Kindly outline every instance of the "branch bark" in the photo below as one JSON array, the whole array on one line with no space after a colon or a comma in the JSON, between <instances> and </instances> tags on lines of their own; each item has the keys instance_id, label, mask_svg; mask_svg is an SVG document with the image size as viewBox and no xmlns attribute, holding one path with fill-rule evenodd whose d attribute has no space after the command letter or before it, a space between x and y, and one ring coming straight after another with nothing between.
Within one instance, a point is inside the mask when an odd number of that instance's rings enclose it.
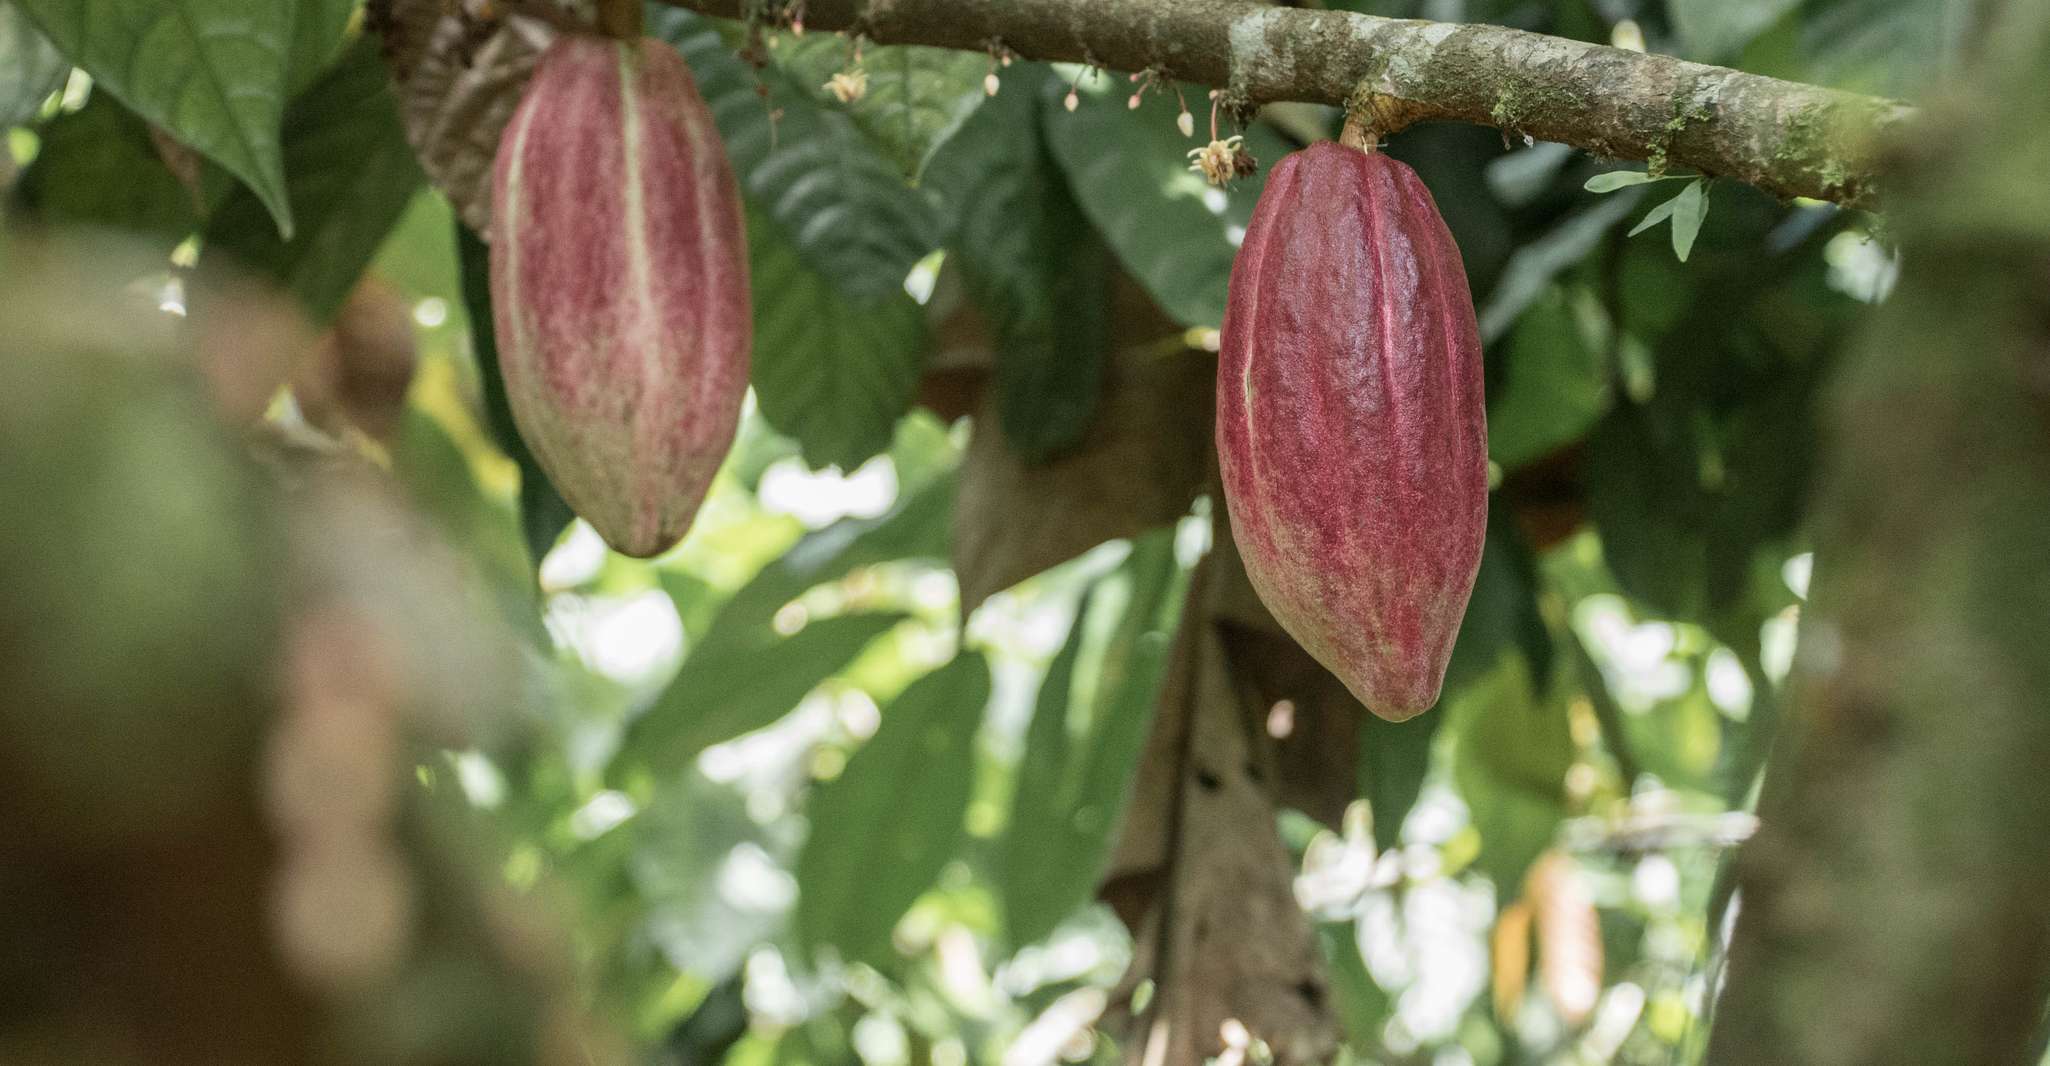
<instances>
[{"instance_id":1,"label":"branch bark","mask_svg":"<svg viewBox=\"0 0 2050 1066\"><path fill-rule=\"evenodd\" d=\"M1499 27L1389 19L1345 12L1280 8L1227 0L803 0L806 28L856 31L879 43L919 44L979 51L1000 46L1026 58L1083 62L1123 70L1154 69L1177 78L1223 87L1239 105L1290 100L1372 109L1384 123L1454 119L1578 147L1600 155L1730 177L1785 197L1806 196L1864 208L1876 203L1875 138L1912 113L1900 103L1675 59ZM765 0L664 0L716 17L744 17Z\"/></svg>"}]
</instances>

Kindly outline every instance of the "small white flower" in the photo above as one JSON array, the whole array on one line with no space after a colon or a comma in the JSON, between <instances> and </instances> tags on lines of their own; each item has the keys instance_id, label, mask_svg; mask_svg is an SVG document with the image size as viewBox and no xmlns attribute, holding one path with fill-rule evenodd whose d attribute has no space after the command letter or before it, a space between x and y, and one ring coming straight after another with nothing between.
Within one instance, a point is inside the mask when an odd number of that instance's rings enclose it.
<instances>
[{"instance_id":1,"label":"small white flower","mask_svg":"<svg viewBox=\"0 0 2050 1066\"><path fill-rule=\"evenodd\" d=\"M838 100L844 104L851 104L865 96L867 77L865 69L857 68L851 71L833 74L824 87Z\"/></svg>"},{"instance_id":2,"label":"small white flower","mask_svg":"<svg viewBox=\"0 0 2050 1066\"><path fill-rule=\"evenodd\" d=\"M1243 137L1236 135L1223 140L1212 140L1204 147L1190 150L1188 155L1191 160L1190 170L1203 174L1211 185L1225 185L1239 175L1242 167L1247 167L1251 158L1242 151ZM1243 156L1248 162L1240 162Z\"/></svg>"}]
</instances>

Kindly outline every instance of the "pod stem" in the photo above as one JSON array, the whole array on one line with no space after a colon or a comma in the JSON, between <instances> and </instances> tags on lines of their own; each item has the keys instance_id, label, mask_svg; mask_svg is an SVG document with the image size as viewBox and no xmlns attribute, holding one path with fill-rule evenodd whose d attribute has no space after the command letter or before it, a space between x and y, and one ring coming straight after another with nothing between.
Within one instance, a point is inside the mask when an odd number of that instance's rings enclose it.
<instances>
[{"instance_id":1,"label":"pod stem","mask_svg":"<svg viewBox=\"0 0 2050 1066\"><path fill-rule=\"evenodd\" d=\"M1425 110L1421 105L1381 92L1372 91L1363 85L1353 93L1347 105L1345 123L1339 139L1340 144L1363 151L1373 152L1384 137L1400 131L1422 116Z\"/></svg>"},{"instance_id":2,"label":"pod stem","mask_svg":"<svg viewBox=\"0 0 2050 1066\"><path fill-rule=\"evenodd\" d=\"M1378 138L1358 113L1348 113L1337 142L1346 147L1372 153L1378 146Z\"/></svg>"}]
</instances>

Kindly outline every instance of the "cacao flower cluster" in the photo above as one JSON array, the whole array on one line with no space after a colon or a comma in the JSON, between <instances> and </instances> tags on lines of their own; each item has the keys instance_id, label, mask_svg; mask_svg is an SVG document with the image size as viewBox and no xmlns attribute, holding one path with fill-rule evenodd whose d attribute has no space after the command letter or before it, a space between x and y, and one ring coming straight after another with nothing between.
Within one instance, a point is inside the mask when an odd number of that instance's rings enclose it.
<instances>
[{"instance_id":1,"label":"cacao flower cluster","mask_svg":"<svg viewBox=\"0 0 2050 1066\"><path fill-rule=\"evenodd\" d=\"M519 430L567 502L617 550L636 557L658 555L684 536L733 440L748 382L751 324L744 224L739 192L711 115L679 53L657 40L624 41L566 33L544 52L500 143L494 166L490 275L497 343L508 399Z\"/></svg>"},{"instance_id":2,"label":"cacao flower cluster","mask_svg":"<svg viewBox=\"0 0 2050 1066\"><path fill-rule=\"evenodd\" d=\"M1222 335L1217 384L1217 440L1229 518L1252 585L1283 628L1375 714L1399 722L1434 706L1479 567L1487 515L1487 445L1480 341L1460 254L1429 193L1412 169L1384 155L1324 141L1287 156L1273 168L1235 261Z\"/></svg>"}]
</instances>

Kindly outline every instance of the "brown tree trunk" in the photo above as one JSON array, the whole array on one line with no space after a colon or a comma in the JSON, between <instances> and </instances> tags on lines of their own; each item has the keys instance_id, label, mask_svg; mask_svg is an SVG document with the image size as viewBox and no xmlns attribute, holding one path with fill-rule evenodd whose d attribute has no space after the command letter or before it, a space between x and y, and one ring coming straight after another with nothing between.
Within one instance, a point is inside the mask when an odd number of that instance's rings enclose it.
<instances>
[{"instance_id":1,"label":"brown tree trunk","mask_svg":"<svg viewBox=\"0 0 2050 1066\"><path fill-rule=\"evenodd\" d=\"M1762 831L1739 859L1740 905L1726 986L1709 1046L1710 1066L1859 1066L2024 1063L2050 981L2050 687L2050 194L2050 6L2012 3L1985 48L1977 87L1939 107L1899 151L1897 217L1905 274L1836 386L1827 473L1818 503L1816 592L1804 619L1790 713L1761 798Z\"/></svg>"}]
</instances>

